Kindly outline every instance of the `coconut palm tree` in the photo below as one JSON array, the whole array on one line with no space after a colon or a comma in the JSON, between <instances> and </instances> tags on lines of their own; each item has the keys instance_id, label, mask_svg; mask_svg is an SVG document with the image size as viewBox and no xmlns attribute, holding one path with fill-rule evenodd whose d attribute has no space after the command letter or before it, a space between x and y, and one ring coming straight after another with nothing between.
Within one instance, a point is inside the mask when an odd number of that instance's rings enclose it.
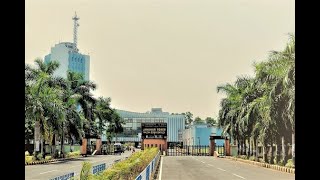
<instances>
[{"instance_id":1,"label":"coconut palm tree","mask_svg":"<svg viewBox=\"0 0 320 180\"><path fill-rule=\"evenodd\" d=\"M58 63L53 61L45 65L41 59L35 59L36 68L26 65L25 70L25 75L26 103L25 110L27 119L33 119L35 123L34 142L34 147L35 157L37 154L37 143L42 142L42 147L41 149L43 157L45 154L44 141L49 140L49 136L50 126L48 123L46 116L49 113L62 113L61 109L61 104L60 100L61 90L55 87L60 83L59 78L54 78L52 75L55 69L57 69L59 65Z\"/></svg>"},{"instance_id":2,"label":"coconut palm tree","mask_svg":"<svg viewBox=\"0 0 320 180\"><path fill-rule=\"evenodd\" d=\"M94 110L95 117L97 118L98 122L98 129L99 135L103 135L102 134L106 129L106 123L108 122L112 122L112 115L113 111L110 107L111 98L107 98L99 97L99 99L98 99L95 107Z\"/></svg>"},{"instance_id":3,"label":"coconut palm tree","mask_svg":"<svg viewBox=\"0 0 320 180\"><path fill-rule=\"evenodd\" d=\"M112 109L112 113L111 115L112 119L111 120L108 124L107 134L111 134L110 133L115 135L115 141L117 141L117 134L123 132L123 126L121 125L125 124L124 120L122 119L116 111L115 109Z\"/></svg>"},{"instance_id":4,"label":"coconut palm tree","mask_svg":"<svg viewBox=\"0 0 320 180\"><path fill-rule=\"evenodd\" d=\"M219 114L218 125L223 128L223 133L229 133L233 139L237 139L238 143L238 153L242 154L246 153L246 144L249 143L249 155L251 155L250 149L252 149L250 143L252 139L255 150L254 154L257 161L258 141L263 145L264 153L264 160L267 161L267 148L270 144L271 152L270 162L273 163L273 144L276 143L277 147L277 155L276 159L280 160L280 146L282 146L282 161L286 164L287 156L286 140L292 139L292 154L294 160L294 130L295 114L294 110L295 106L295 87L295 46L294 35L290 35L289 41L283 51L272 51L269 56L268 61L257 63L254 64L255 72L255 78L239 77L234 85L228 84L222 86L218 86L217 90L225 92L227 97L221 100L221 107Z\"/></svg>"}]
</instances>

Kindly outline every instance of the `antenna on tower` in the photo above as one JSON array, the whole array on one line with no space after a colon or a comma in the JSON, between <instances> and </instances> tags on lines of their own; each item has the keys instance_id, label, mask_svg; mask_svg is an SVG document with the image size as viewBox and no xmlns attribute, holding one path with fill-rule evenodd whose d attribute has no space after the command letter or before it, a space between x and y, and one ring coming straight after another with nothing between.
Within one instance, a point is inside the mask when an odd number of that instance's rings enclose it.
<instances>
[{"instance_id":1,"label":"antenna on tower","mask_svg":"<svg viewBox=\"0 0 320 180\"><path fill-rule=\"evenodd\" d=\"M77 15L75 11L75 15L72 19L74 22L74 28L73 39L74 47L74 51L77 51L77 28L79 27L79 23L77 21L80 19Z\"/></svg>"}]
</instances>

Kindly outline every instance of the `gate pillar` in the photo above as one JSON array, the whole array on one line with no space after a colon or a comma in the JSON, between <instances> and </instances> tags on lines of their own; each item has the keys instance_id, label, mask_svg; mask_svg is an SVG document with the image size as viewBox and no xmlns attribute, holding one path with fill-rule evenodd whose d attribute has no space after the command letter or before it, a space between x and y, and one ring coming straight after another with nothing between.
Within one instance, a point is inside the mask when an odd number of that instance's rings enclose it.
<instances>
[{"instance_id":1,"label":"gate pillar","mask_svg":"<svg viewBox=\"0 0 320 180\"><path fill-rule=\"evenodd\" d=\"M209 156L213 156L214 155L215 147L215 140L214 136L210 136L210 145L209 152Z\"/></svg>"},{"instance_id":2,"label":"gate pillar","mask_svg":"<svg viewBox=\"0 0 320 180\"><path fill-rule=\"evenodd\" d=\"M225 138L225 150L226 156L230 156L230 140L227 138Z\"/></svg>"}]
</instances>

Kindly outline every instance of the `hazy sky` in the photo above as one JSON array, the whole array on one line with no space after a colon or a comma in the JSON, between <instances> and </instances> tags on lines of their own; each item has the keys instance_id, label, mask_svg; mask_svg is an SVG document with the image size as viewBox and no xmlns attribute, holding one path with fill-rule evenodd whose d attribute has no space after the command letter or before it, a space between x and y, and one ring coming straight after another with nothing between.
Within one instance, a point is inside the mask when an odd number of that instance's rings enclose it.
<instances>
[{"instance_id":1,"label":"hazy sky","mask_svg":"<svg viewBox=\"0 0 320 180\"><path fill-rule=\"evenodd\" d=\"M77 10L80 26L78 30L78 47L81 53L89 53L91 61L90 79L98 84L98 89L93 93L97 96L111 97L113 107L120 109L139 112L145 112L154 107L162 107L164 111L177 113L191 111L196 116L203 118L210 116L216 117L220 107L220 100L225 95L217 93L216 87L227 82L232 82L240 75L253 75L253 62L264 60L270 50L279 50L283 49L288 38L287 33L294 32L295 26L295 10L294 0L66 0L26 0L26 25L25 29L26 35L25 45L26 47L25 62L32 64L34 59L38 57L43 58L56 43L73 40L73 24L72 17Z\"/></svg>"}]
</instances>

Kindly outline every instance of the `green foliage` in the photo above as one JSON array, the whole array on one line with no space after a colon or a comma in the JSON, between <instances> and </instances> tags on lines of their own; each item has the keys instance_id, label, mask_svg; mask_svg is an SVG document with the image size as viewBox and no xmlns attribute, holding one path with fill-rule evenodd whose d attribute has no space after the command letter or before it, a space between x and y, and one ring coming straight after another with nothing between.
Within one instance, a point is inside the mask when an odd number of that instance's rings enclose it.
<instances>
[{"instance_id":1,"label":"green foliage","mask_svg":"<svg viewBox=\"0 0 320 180\"><path fill-rule=\"evenodd\" d=\"M289 168L292 168L296 166L293 164L293 160L291 159L289 159L286 164L285 166Z\"/></svg>"},{"instance_id":2,"label":"green foliage","mask_svg":"<svg viewBox=\"0 0 320 180\"><path fill-rule=\"evenodd\" d=\"M27 151L25 151L25 156L30 156L30 153Z\"/></svg>"},{"instance_id":3,"label":"green foliage","mask_svg":"<svg viewBox=\"0 0 320 180\"><path fill-rule=\"evenodd\" d=\"M215 119L211 117L207 117L205 120L208 125L212 126L216 124L217 123Z\"/></svg>"},{"instance_id":4,"label":"green foliage","mask_svg":"<svg viewBox=\"0 0 320 180\"><path fill-rule=\"evenodd\" d=\"M36 158L38 159L36 160L43 160L43 158L42 153L38 153L40 154L37 154Z\"/></svg>"},{"instance_id":5,"label":"green foliage","mask_svg":"<svg viewBox=\"0 0 320 180\"><path fill-rule=\"evenodd\" d=\"M106 122L108 121L114 133L118 133L123 131L122 125L124 122L116 112L115 109L110 108L111 99L101 97L97 101L91 91L96 89L96 84L90 81L86 81L80 73L72 72L67 72L67 78L56 77L52 75L59 66L58 61L52 61L45 63L40 59L36 59L34 67L27 65L25 67L25 140L35 139L34 135L38 133L41 135L41 141L53 142L54 138L71 138L77 141L81 140L85 135L101 135L104 130ZM81 108L81 112L76 109L79 104ZM61 144L61 149L64 149L64 140ZM78 154L70 154L69 157L73 157ZM100 122L95 122L97 118Z\"/></svg>"},{"instance_id":6,"label":"green foliage","mask_svg":"<svg viewBox=\"0 0 320 180\"><path fill-rule=\"evenodd\" d=\"M217 91L225 93L226 97L222 99L220 103L221 107L219 111L218 120L218 126L222 128L222 135L227 135L237 142L243 147L248 147L249 140L253 140L265 147L267 147L276 142L281 142L282 136L286 142L289 138L288 135L294 134L295 116L295 39L294 35L290 35L289 41L283 51L272 51L267 60L254 64L255 72L254 77L242 76L237 78L234 83L227 83L217 87ZM283 157L287 154L283 152ZM245 150L242 147L241 151ZM286 157L281 158L286 160ZM242 155L244 152L240 152Z\"/></svg>"},{"instance_id":7,"label":"green foliage","mask_svg":"<svg viewBox=\"0 0 320 180\"><path fill-rule=\"evenodd\" d=\"M25 156L25 161L26 163L30 163L34 161L35 161L35 157L33 156Z\"/></svg>"},{"instance_id":8,"label":"green foliage","mask_svg":"<svg viewBox=\"0 0 320 180\"><path fill-rule=\"evenodd\" d=\"M249 159L249 160L254 161L255 161L255 157L254 156L250 156Z\"/></svg>"},{"instance_id":9,"label":"green foliage","mask_svg":"<svg viewBox=\"0 0 320 180\"><path fill-rule=\"evenodd\" d=\"M82 164L82 168L80 174L80 180L89 180L92 176L91 172L92 164L89 162L83 162Z\"/></svg>"},{"instance_id":10,"label":"green foliage","mask_svg":"<svg viewBox=\"0 0 320 180\"><path fill-rule=\"evenodd\" d=\"M137 152L133 154L127 159L119 162L115 164L110 168L109 168L100 174L99 175L95 175L92 179L97 180L103 179L110 180L117 179L122 180L135 179L146 167L156 155L159 152L157 148L148 148L144 150Z\"/></svg>"},{"instance_id":11,"label":"green foliage","mask_svg":"<svg viewBox=\"0 0 320 180\"><path fill-rule=\"evenodd\" d=\"M50 156L45 156L45 160L51 160L53 158Z\"/></svg>"},{"instance_id":12,"label":"green foliage","mask_svg":"<svg viewBox=\"0 0 320 180\"><path fill-rule=\"evenodd\" d=\"M185 112L187 113L183 113L181 114L185 116L185 122L186 120L185 124L190 124L193 120L193 114L190 112Z\"/></svg>"},{"instance_id":13,"label":"green foliage","mask_svg":"<svg viewBox=\"0 0 320 180\"><path fill-rule=\"evenodd\" d=\"M80 151L75 151L73 152L68 152L66 156L68 158L76 157L80 156Z\"/></svg>"},{"instance_id":14,"label":"green foliage","mask_svg":"<svg viewBox=\"0 0 320 180\"><path fill-rule=\"evenodd\" d=\"M206 122L199 117L196 117L194 121L195 124L202 124Z\"/></svg>"}]
</instances>

